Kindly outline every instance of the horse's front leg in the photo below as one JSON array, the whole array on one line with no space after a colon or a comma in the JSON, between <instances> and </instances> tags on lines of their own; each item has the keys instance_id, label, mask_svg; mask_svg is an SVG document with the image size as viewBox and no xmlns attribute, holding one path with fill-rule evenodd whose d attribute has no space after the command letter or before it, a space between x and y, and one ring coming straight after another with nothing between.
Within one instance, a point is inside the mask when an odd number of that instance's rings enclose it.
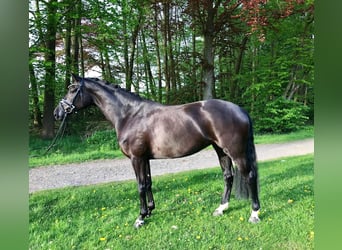
<instances>
[{"instance_id":1,"label":"horse's front leg","mask_svg":"<svg viewBox=\"0 0 342 250\"><path fill-rule=\"evenodd\" d=\"M147 177L146 172L146 168L147 164L145 159L138 157L133 157L131 160L135 173L138 186L138 189L140 201L140 214L138 218L136 220L134 226L137 228L141 227L144 223L144 219L148 214L148 210L147 206L146 197L147 188L146 181Z\"/></svg>"},{"instance_id":2,"label":"horse's front leg","mask_svg":"<svg viewBox=\"0 0 342 250\"><path fill-rule=\"evenodd\" d=\"M148 203L148 212L147 216L150 216L152 212L152 210L155 208L155 204L152 191L152 179L151 175L149 159L146 163L146 188Z\"/></svg>"}]
</instances>

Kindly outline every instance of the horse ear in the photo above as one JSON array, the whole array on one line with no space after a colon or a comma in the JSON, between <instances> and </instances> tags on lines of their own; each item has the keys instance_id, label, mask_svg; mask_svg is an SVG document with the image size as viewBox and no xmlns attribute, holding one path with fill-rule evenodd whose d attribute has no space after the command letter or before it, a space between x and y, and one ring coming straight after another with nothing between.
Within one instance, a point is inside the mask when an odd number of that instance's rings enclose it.
<instances>
[{"instance_id":1,"label":"horse ear","mask_svg":"<svg viewBox=\"0 0 342 250\"><path fill-rule=\"evenodd\" d=\"M77 75L73 73L71 73L72 77L74 81L79 82L81 79L82 78Z\"/></svg>"}]
</instances>

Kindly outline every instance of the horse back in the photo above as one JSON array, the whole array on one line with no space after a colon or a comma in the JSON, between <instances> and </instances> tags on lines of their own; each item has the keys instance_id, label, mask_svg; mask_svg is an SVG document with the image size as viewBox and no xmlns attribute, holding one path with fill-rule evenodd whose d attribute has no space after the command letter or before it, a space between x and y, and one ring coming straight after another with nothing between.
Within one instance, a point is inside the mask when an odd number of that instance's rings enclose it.
<instances>
[{"instance_id":1,"label":"horse back","mask_svg":"<svg viewBox=\"0 0 342 250\"><path fill-rule=\"evenodd\" d=\"M234 137L234 131L244 126L248 120L245 115L238 106L232 103L220 100L212 99L205 101L201 101L182 105L166 106L154 106L149 109L147 107L142 115L130 121L125 138L122 138L123 150L126 155L137 154L144 155L149 158L174 158L186 156L194 153L214 143L220 145L223 141L230 140Z\"/></svg>"}]
</instances>

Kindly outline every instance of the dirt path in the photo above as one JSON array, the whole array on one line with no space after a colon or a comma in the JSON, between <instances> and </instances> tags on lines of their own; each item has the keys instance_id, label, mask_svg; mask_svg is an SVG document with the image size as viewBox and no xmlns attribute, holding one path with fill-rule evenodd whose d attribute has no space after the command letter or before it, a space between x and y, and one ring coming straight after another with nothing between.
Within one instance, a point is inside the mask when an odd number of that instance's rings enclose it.
<instances>
[{"instance_id":1,"label":"dirt path","mask_svg":"<svg viewBox=\"0 0 342 250\"><path fill-rule=\"evenodd\" d=\"M77 186L111 182L118 181L136 179L130 163L129 159L102 160L92 161L81 163L34 168L29 170L29 192L31 193L42 190L61 188L71 186ZM192 155L184 158L160 160L151 160L151 166L152 176L162 175L169 173L174 173L196 169L202 169L220 166L214 150L204 150ZM287 143L271 144L264 144L256 145L258 161L263 161L283 157L309 154L314 152L314 139L305 139L307 140L296 141Z\"/></svg>"}]
</instances>

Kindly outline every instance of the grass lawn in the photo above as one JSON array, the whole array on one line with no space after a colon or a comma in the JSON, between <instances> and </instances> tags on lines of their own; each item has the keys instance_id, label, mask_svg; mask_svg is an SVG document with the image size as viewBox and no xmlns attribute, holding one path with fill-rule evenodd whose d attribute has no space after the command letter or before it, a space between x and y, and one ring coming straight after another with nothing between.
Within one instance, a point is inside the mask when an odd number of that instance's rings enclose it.
<instances>
[{"instance_id":1,"label":"grass lawn","mask_svg":"<svg viewBox=\"0 0 342 250\"><path fill-rule=\"evenodd\" d=\"M132 181L38 192L30 195L29 200L29 249L181 249L314 249L314 226L313 155L306 155L259 163L261 212L260 216L261 222L257 224L251 224L247 222L250 214L251 206L249 201L236 199L232 197L229 210L221 217L213 217L212 213L219 204L223 187L223 180L220 168L201 170L155 177L153 187L156 204L156 208L151 218L147 218L145 226L138 230L132 227L139 211L139 201L136 183Z\"/></svg>"},{"instance_id":2,"label":"grass lawn","mask_svg":"<svg viewBox=\"0 0 342 250\"><path fill-rule=\"evenodd\" d=\"M99 131L95 133L90 137L85 139L78 136L68 136L59 141L48 154L44 154L44 153L50 144L52 140L42 140L36 137L31 137L29 143L29 167L46 166L50 165L63 164L75 162L82 162L90 160L103 159L111 159L119 157L123 157L123 155L119 149L116 141L115 132L106 130L108 131ZM284 134L277 134L255 135L255 144L270 143L277 143L297 140L314 137L314 126L309 126L301 130L292 133Z\"/></svg>"}]
</instances>

